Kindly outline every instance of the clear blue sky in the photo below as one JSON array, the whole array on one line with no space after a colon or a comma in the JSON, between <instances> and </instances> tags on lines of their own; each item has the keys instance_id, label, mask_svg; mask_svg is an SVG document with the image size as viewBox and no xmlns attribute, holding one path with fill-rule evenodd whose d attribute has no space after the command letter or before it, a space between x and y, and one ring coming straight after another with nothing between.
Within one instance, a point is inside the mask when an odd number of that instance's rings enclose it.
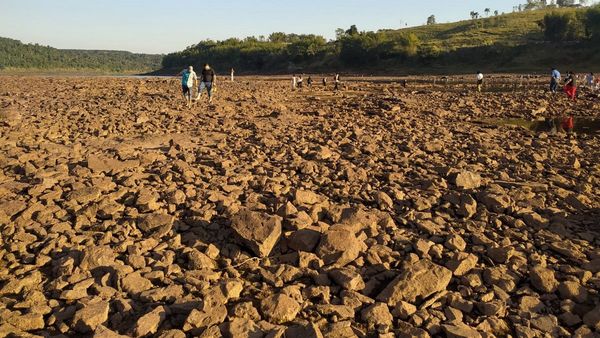
<instances>
[{"instance_id":1,"label":"clear blue sky","mask_svg":"<svg viewBox=\"0 0 600 338\"><path fill-rule=\"evenodd\" d=\"M151 53L166 53L181 50L204 39L223 39L231 37L268 36L271 32L304 33L320 34L332 39L336 28L346 28L355 23L360 30L374 30L424 24L429 15L434 14L439 22L449 22L468 18L471 10L482 13L487 6L493 11L510 12L514 6L526 0L421 0L417 1L395 0L217 0L210 1L189 0L0 0L0 36L17 39L27 43L36 43L61 48L86 49L112 49Z\"/></svg>"}]
</instances>

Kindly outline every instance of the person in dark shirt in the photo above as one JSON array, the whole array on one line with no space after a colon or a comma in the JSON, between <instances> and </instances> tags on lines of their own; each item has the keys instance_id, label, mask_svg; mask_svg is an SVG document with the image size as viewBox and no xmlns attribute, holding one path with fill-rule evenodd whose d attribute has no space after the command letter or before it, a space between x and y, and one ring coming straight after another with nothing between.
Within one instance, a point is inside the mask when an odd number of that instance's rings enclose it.
<instances>
[{"instance_id":1,"label":"person in dark shirt","mask_svg":"<svg viewBox=\"0 0 600 338\"><path fill-rule=\"evenodd\" d=\"M199 100L205 88L207 90L209 101L207 102L212 103L212 92L213 88L216 84L216 75L213 69L207 64L205 64L202 71L201 75L201 79L197 97L196 100Z\"/></svg>"},{"instance_id":2,"label":"person in dark shirt","mask_svg":"<svg viewBox=\"0 0 600 338\"><path fill-rule=\"evenodd\" d=\"M575 74L571 71L569 71L565 80L565 85L564 90L567 95L571 100L575 100L576 98L577 89L576 82L576 78Z\"/></svg>"},{"instance_id":3,"label":"person in dark shirt","mask_svg":"<svg viewBox=\"0 0 600 338\"><path fill-rule=\"evenodd\" d=\"M310 87L312 86L313 81L311 76L309 76L307 80L307 86Z\"/></svg>"}]
</instances>

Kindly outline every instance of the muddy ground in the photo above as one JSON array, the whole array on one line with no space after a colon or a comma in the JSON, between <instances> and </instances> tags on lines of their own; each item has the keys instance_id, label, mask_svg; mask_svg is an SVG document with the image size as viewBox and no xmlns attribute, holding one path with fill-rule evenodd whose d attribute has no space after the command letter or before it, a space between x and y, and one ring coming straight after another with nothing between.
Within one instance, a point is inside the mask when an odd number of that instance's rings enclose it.
<instances>
[{"instance_id":1,"label":"muddy ground","mask_svg":"<svg viewBox=\"0 0 600 338\"><path fill-rule=\"evenodd\" d=\"M126 78L0 77L0 336L37 337L91 336L222 337L598 337L600 330L600 138L594 130L571 136L488 122L509 119L531 120L567 116L600 118L600 100L584 91L576 103L546 92L544 79L522 80L517 76L497 76L490 79L482 94L475 93L469 77L409 79L406 89L395 79L352 79L337 93L323 86L292 92L289 80L240 78L237 83L220 82L213 104L199 103L192 109L183 108L178 79Z\"/></svg>"}]
</instances>

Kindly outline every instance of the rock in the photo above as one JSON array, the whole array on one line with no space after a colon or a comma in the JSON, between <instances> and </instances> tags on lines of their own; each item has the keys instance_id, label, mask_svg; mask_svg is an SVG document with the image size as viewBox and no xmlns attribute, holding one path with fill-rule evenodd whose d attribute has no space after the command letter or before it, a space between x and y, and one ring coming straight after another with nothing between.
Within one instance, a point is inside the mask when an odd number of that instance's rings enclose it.
<instances>
[{"instance_id":1,"label":"rock","mask_svg":"<svg viewBox=\"0 0 600 338\"><path fill-rule=\"evenodd\" d=\"M583 303L587 301L588 297L588 292L585 287L582 286L579 282L573 281L566 281L559 284L558 289L559 294L561 298L566 299L570 299L578 303Z\"/></svg>"},{"instance_id":2,"label":"rock","mask_svg":"<svg viewBox=\"0 0 600 338\"><path fill-rule=\"evenodd\" d=\"M82 187L84 188L77 189L73 191L69 194L68 199L76 202L82 205L84 205L96 200L100 197L102 192L99 188L95 187Z\"/></svg>"},{"instance_id":3,"label":"rock","mask_svg":"<svg viewBox=\"0 0 600 338\"><path fill-rule=\"evenodd\" d=\"M20 294L24 290L37 288L42 282L42 274L38 271L34 271L22 277L15 278L11 278L0 290L0 295L13 295Z\"/></svg>"},{"instance_id":4,"label":"rock","mask_svg":"<svg viewBox=\"0 0 600 338\"><path fill-rule=\"evenodd\" d=\"M479 174L468 171L463 171L456 174L452 176L452 183L456 185L459 188L467 190L475 189L481 186L481 177Z\"/></svg>"},{"instance_id":5,"label":"rock","mask_svg":"<svg viewBox=\"0 0 600 338\"><path fill-rule=\"evenodd\" d=\"M380 191L376 191L373 195L373 197L378 206L382 209L389 209L393 208L394 204L394 203L391 197L384 192Z\"/></svg>"},{"instance_id":6,"label":"rock","mask_svg":"<svg viewBox=\"0 0 600 338\"><path fill-rule=\"evenodd\" d=\"M365 288L365 284L363 280L361 275L357 273L354 269L348 268L340 268L329 271L329 276L335 283L339 285L346 290L359 291L363 290Z\"/></svg>"},{"instance_id":7,"label":"rock","mask_svg":"<svg viewBox=\"0 0 600 338\"><path fill-rule=\"evenodd\" d=\"M182 331L174 329L170 329L172 330L167 330L162 332L158 337L159 338L186 338L186 334Z\"/></svg>"},{"instance_id":8,"label":"rock","mask_svg":"<svg viewBox=\"0 0 600 338\"><path fill-rule=\"evenodd\" d=\"M384 302L391 306L395 306L398 302L402 301L413 302L418 299L422 300L435 293L446 289L452 277L451 271L428 260L421 260L409 266L398 276L377 296L377 300Z\"/></svg>"},{"instance_id":9,"label":"rock","mask_svg":"<svg viewBox=\"0 0 600 338\"><path fill-rule=\"evenodd\" d=\"M343 266L355 260L359 255L363 249L363 242L362 244L351 231L341 230L330 230L323 234L315 253L323 260L326 265L333 264L337 266Z\"/></svg>"},{"instance_id":10,"label":"rock","mask_svg":"<svg viewBox=\"0 0 600 338\"><path fill-rule=\"evenodd\" d=\"M111 248L107 246L93 246L85 249L83 257L79 266L84 270L92 270L98 267L107 266L111 266L115 265L115 261L117 256L115 252Z\"/></svg>"},{"instance_id":11,"label":"rock","mask_svg":"<svg viewBox=\"0 0 600 338\"><path fill-rule=\"evenodd\" d=\"M478 257L473 254L463 252L459 252L454 254L453 258L446 262L446 267L452 271L455 276L464 276L474 268L476 267L478 261Z\"/></svg>"},{"instance_id":12,"label":"rock","mask_svg":"<svg viewBox=\"0 0 600 338\"><path fill-rule=\"evenodd\" d=\"M555 291L558 285L558 281L556 279L554 275L554 271L541 266L536 266L530 269L529 276L532 286L538 290L545 293L551 293Z\"/></svg>"},{"instance_id":13,"label":"rock","mask_svg":"<svg viewBox=\"0 0 600 338\"><path fill-rule=\"evenodd\" d=\"M558 320L555 316L551 315L537 315L532 318L530 322L531 326L541 331L550 333L555 331L558 327Z\"/></svg>"},{"instance_id":14,"label":"rock","mask_svg":"<svg viewBox=\"0 0 600 338\"><path fill-rule=\"evenodd\" d=\"M0 209L4 212L7 217L11 218L18 214L26 209L27 209L27 203L17 200L11 200L13 201L8 201L0 203Z\"/></svg>"},{"instance_id":15,"label":"rock","mask_svg":"<svg viewBox=\"0 0 600 338\"><path fill-rule=\"evenodd\" d=\"M454 325L443 325L442 327L448 338L477 338L482 336L478 331L462 323Z\"/></svg>"},{"instance_id":16,"label":"rock","mask_svg":"<svg viewBox=\"0 0 600 338\"><path fill-rule=\"evenodd\" d=\"M519 307L522 311L538 313L542 311L545 307L543 302L537 297L529 296L523 296L520 301L519 303Z\"/></svg>"},{"instance_id":17,"label":"rock","mask_svg":"<svg viewBox=\"0 0 600 338\"><path fill-rule=\"evenodd\" d=\"M253 321L248 319L240 318L234 318L229 322L227 322L220 325L220 331L224 338L235 338L239 337L248 338L262 338L266 335L257 324Z\"/></svg>"},{"instance_id":18,"label":"rock","mask_svg":"<svg viewBox=\"0 0 600 338\"><path fill-rule=\"evenodd\" d=\"M217 265L215 261L207 255L193 248L188 254L188 268L192 270L200 270L205 269L212 270L217 268Z\"/></svg>"},{"instance_id":19,"label":"rock","mask_svg":"<svg viewBox=\"0 0 600 338\"><path fill-rule=\"evenodd\" d=\"M133 168L138 167L140 163L136 160L120 161L116 159L103 156L99 155L89 155L87 159L87 167L91 170L95 172L102 173L117 173Z\"/></svg>"},{"instance_id":20,"label":"rock","mask_svg":"<svg viewBox=\"0 0 600 338\"><path fill-rule=\"evenodd\" d=\"M44 318L42 314L30 313L7 318L5 320L7 323L13 326L17 329L21 331L25 331L25 332L29 331L42 330L45 326Z\"/></svg>"},{"instance_id":21,"label":"rock","mask_svg":"<svg viewBox=\"0 0 600 338\"><path fill-rule=\"evenodd\" d=\"M8 108L6 109L1 109L0 112L0 123L1 123L9 127L13 127L18 126L21 122L22 118L22 114L17 110L12 108Z\"/></svg>"},{"instance_id":22,"label":"rock","mask_svg":"<svg viewBox=\"0 0 600 338\"><path fill-rule=\"evenodd\" d=\"M138 191L136 201L136 205L141 212L153 212L159 209L160 205L158 202L159 194L151 190L143 188Z\"/></svg>"},{"instance_id":23,"label":"rock","mask_svg":"<svg viewBox=\"0 0 600 338\"><path fill-rule=\"evenodd\" d=\"M187 332L192 331L198 329L204 329L214 325L222 324L227 316L227 308L222 305L218 305L212 306L205 303L202 309L193 309L189 314L185 321L183 327L183 331Z\"/></svg>"},{"instance_id":24,"label":"rock","mask_svg":"<svg viewBox=\"0 0 600 338\"><path fill-rule=\"evenodd\" d=\"M123 290L132 295L136 295L144 291L151 289L153 285L151 281L141 276L140 272L133 272L122 279L121 284Z\"/></svg>"},{"instance_id":25,"label":"rock","mask_svg":"<svg viewBox=\"0 0 600 338\"><path fill-rule=\"evenodd\" d=\"M289 327L285 330L284 337L287 338L324 338L319 327L314 324L309 324L307 325L294 325Z\"/></svg>"},{"instance_id":26,"label":"rock","mask_svg":"<svg viewBox=\"0 0 600 338\"><path fill-rule=\"evenodd\" d=\"M157 234L162 235L167 234L171 229L173 225L174 221L174 217L170 215L158 213L149 214L143 215L139 218L138 223L138 227L144 234L149 235Z\"/></svg>"},{"instance_id":27,"label":"rock","mask_svg":"<svg viewBox=\"0 0 600 338\"><path fill-rule=\"evenodd\" d=\"M104 323L108 320L109 307L109 303L99 298L96 298L88 303L83 305L83 307L76 312L73 318L74 327L78 332L85 333L94 331L100 325Z\"/></svg>"},{"instance_id":28,"label":"rock","mask_svg":"<svg viewBox=\"0 0 600 338\"><path fill-rule=\"evenodd\" d=\"M138 295L139 299L146 302L173 302L182 297L184 293L184 288L180 285L170 285L166 287L156 288L150 289L142 292Z\"/></svg>"},{"instance_id":29,"label":"rock","mask_svg":"<svg viewBox=\"0 0 600 338\"><path fill-rule=\"evenodd\" d=\"M453 250L460 251L464 251L466 247L466 243L463 238L459 235L456 235L456 234L449 237L448 238L444 244L448 249Z\"/></svg>"},{"instance_id":30,"label":"rock","mask_svg":"<svg viewBox=\"0 0 600 338\"><path fill-rule=\"evenodd\" d=\"M321 238L321 234L315 230L309 229L302 229L292 233L292 234L288 239L288 246L292 249L298 251L313 252L319 242Z\"/></svg>"},{"instance_id":31,"label":"rock","mask_svg":"<svg viewBox=\"0 0 600 338\"><path fill-rule=\"evenodd\" d=\"M477 210L477 204L476 200L470 195L468 194L462 194L456 211L458 215L466 218L470 218L476 214Z\"/></svg>"},{"instance_id":32,"label":"rock","mask_svg":"<svg viewBox=\"0 0 600 338\"><path fill-rule=\"evenodd\" d=\"M414 305L410 303L402 301L401 301L397 303L392 312L392 315L398 317L403 320L406 320L415 313L417 312L417 307Z\"/></svg>"},{"instance_id":33,"label":"rock","mask_svg":"<svg viewBox=\"0 0 600 338\"><path fill-rule=\"evenodd\" d=\"M277 216L271 216L261 213L248 210L242 210L232 218L232 222L231 227L244 244L254 252L258 257L268 257L279 240L282 232L281 218Z\"/></svg>"},{"instance_id":34,"label":"rock","mask_svg":"<svg viewBox=\"0 0 600 338\"><path fill-rule=\"evenodd\" d=\"M94 332L93 338L125 338L130 337L125 335L121 335L114 331L109 329L102 325L99 325Z\"/></svg>"},{"instance_id":35,"label":"rock","mask_svg":"<svg viewBox=\"0 0 600 338\"><path fill-rule=\"evenodd\" d=\"M311 191L303 190L298 190L295 192L294 199L294 204L297 205L312 205L317 204L321 202L323 198L317 194Z\"/></svg>"},{"instance_id":36,"label":"rock","mask_svg":"<svg viewBox=\"0 0 600 338\"><path fill-rule=\"evenodd\" d=\"M383 303L376 303L364 309L361 313L361 319L368 324L371 328L379 326L390 327L392 326L393 317L389 310L388 306Z\"/></svg>"},{"instance_id":37,"label":"rock","mask_svg":"<svg viewBox=\"0 0 600 338\"><path fill-rule=\"evenodd\" d=\"M515 251L514 248L510 247L489 247L487 251L487 255L495 262L501 264L506 264L508 261L513 255Z\"/></svg>"},{"instance_id":38,"label":"rock","mask_svg":"<svg viewBox=\"0 0 600 338\"><path fill-rule=\"evenodd\" d=\"M158 329L162 322L166 319L167 315L167 309L163 306L158 306L150 312L138 319L136 323L134 328L134 332L135 336L140 337L145 336L156 333Z\"/></svg>"},{"instance_id":39,"label":"rock","mask_svg":"<svg viewBox=\"0 0 600 338\"><path fill-rule=\"evenodd\" d=\"M260 304L261 311L266 318L266 319L275 324L283 324L294 320L301 309L300 305L292 298L284 294L276 294L263 299Z\"/></svg>"},{"instance_id":40,"label":"rock","mask_svg":"<svg viewBox=\"0 0 600 338\"><path fill-rule=\"evenodd\" d=\"M597 331L600 330L600 306L597 306L597 307L587 313L583 318L583 320L584 324L593 329Z\"/></svg>"}]
</instances>

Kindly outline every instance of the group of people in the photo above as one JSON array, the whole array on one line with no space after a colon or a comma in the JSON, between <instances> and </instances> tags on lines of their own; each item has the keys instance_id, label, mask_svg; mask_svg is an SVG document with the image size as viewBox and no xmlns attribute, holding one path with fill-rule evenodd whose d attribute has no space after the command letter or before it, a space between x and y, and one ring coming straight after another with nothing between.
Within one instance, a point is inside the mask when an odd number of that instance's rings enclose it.
<instances>
[{"instance_id":1,"label":"group of people","mask_svg":"<svg viewBox=\"0 0 600 338\"><path fill-rule=\"evenodd\" d=\"M304 87L304 77L303 75L297 76L298 75L293 75L292 80L292 90L301 89ZM334 91L339 91L341 82L339 73L336 73L333 78L334 84ZM313 84L313 80L311 76L309 76L306 82L308 87L310 88ZM322 83L323 87L327 87L327 79L325 76L322 80Z\"/></svg>"},{"instance_id":2,"label":"group of people","mask_svg":"<svg viewBox=\"0 0 600 338\"><path fill-rule=\"evenodd\" d=\"M577 95L577 82L578 78L573 71L569 71L566 76L564 80L564 85L563 90L567 95L570 99L575 100ZM593 91L600 90L600 77L597 77L591 72L585 75L585 86ZM562 78L561 74L556 68L552 68L551 73L550 91L553 93L557 93L559 84Z\"/></svg>"},{"instance_id":3,"label":"group of people","mask_svg":"<svg viewBox=\"0 0 600 338\"><path fill-rule=\"evenodd\" d=\"M194 102L199 100L204 90L206 89L208 97L208 102L212 103L212 96L216 83L217 78L214 71L209 64L205 64L202 69L200 79L197 75L194 70L193 66L191 66L179 73L182 83L182 92L187 104L188 108L190 108ZM197 96L194 92L194 88L198 88ZM233 79L233 72L232 74L232 81Z\"/></svg>"},{"instance_id":4,"label":"group of people","mask_svg":"<svg viewBox=\"0 0 600 338\"><path fill-rule=\"evenodd\" d=\"M571 100L575 100L577 96L577 82L578 78L573 71L568 71L563 83L563 90ZM562 77L561 73L556 68L552 68L551 72L550 89L550 93L557 93ZM596 77L591 72L585 75L585 86L592 90L600 90L600 77ZM482 91L484 80L484 74L479 70L476 75L477 87L478 92Z\"/></svg>"}]
</instances>

